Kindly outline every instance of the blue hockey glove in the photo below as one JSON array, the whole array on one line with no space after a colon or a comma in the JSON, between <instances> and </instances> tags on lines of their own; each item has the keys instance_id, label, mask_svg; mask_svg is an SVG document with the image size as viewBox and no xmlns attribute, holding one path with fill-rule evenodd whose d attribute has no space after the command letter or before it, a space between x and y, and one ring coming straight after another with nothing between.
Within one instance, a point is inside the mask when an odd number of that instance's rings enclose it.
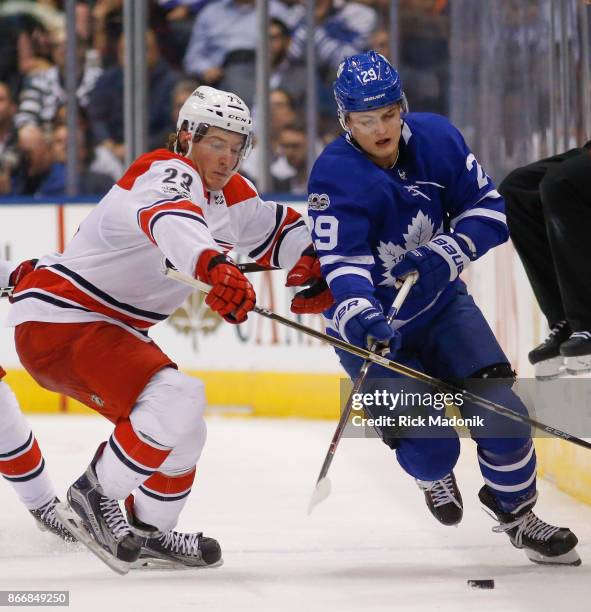
<instances>
[{"instance_id":1,"label":"blue hockey glove","mask_svg":"<svg viewBox=\"0 0 591 612\"><path fill-rule=\"evenodd\" d=\"M427 299L433 298L446 287L448 283L456 279L475 256L470 249L467 242L457 235L440 234L425 245L406 253L401 261L393 267L391 274L396 278L402 278L414 271L418 272L418 278L411 291L415 296Z\"/></svg>"},{"instance_id":2,"label":"blue hockey glove","mask_svg":"<svg viewBox=\"0 0 591 612\"><path fill-rule=\"evenodd\" d=\"M385 318L380 305L376 301L365 298L360 297L346 299L337 306L333 318L333 326L339 333L344 340L362 348L368 348L374 339L380 341L389 346L389 351L393 356L400 345L400 334L392 329Z\"/></svg>"}]
</instances>

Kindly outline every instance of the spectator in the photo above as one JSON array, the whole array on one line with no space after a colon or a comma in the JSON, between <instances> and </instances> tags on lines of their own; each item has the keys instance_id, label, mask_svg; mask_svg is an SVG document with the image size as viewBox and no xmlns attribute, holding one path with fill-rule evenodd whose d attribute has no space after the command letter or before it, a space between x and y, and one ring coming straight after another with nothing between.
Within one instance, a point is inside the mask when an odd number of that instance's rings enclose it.
<instances>
[{"instance_id":1,"label":"spectator","mask_svg":"<svg viewBox=\"0 0 591 612\"><path fill-rule=\"evenodd\" d=\"M189 78L184 78L177 82L172 91L171 98L172 98L171 111L168 124L162 129L158 135L154 135L153 141L157 147L159 142L161 146L165 146L168 140L168 136L172 133L176 133L176 123L181 107L186 100L195 90L200 85L197 80Z\"/></svg>"},{"instance_id":2,"label":"spectator","mask_svg":"<svg viewBox=\"0 0 591 612\"><path fill-rule=\"evenodd\" d=\"M295 122L298 118L294 103L290 95L285 90L279 89L270 91L270 147L272 160L275 160L279 154L278 150L277 139L283 128ZM241 172L247 176L251 180L256 183L258 179L259 165L259 143L255 140L252 151L245 161L242 163ZM290 175L291 171L287 168L281 173L281 177L284 178ZM257 119L255 115L253 124L257 125Z\"/></svg>"},{"instance_id":3,"label":"spectator","mask_svg":"<svg viewBox=\"0 0 591 612\"><path fill-rule=\"evenodd\" d=\"M89 159L89 149L85 140L85 133L80 128L77 133L78 143L77 142L78 164L79 162L77 192L81 195L104 195L113 185L114 181L110 176L92 171L87 166ZM52 146L52 164L50 170L50 179L47 184L52 188L52 193L47 193L47 187L43 195L61 196L66 194L66 175L68 131L66 125L59 125L54 130Z\"/></svg>"},{"instance_id":4,"label":"spectator","mask_svg":"<svg viewBox=\"0 0 591 612\"><path fill-rule=\"evenodd\" d=\"M287 192L299 195L307 195L308 174L307 169L307 137L306 132L302 125L294 123L283 128L278 139L278 148L280 155L270 168L273 180L272 190L276 192Z\"/></svg>"},{"instance_id":5,"label":"spectator","mask_svg":"<svg viewBox=\"0 0 591 612\"><path fill-rule=\"evenodd\" d=\"M277 18L272 17L269 22L269 33L270 77L270 89L283 89L289 94L297 107L301 107L305 103L306 91L306 70L303 62L293 62L287 57L291 41L290 30L284 22Z\"/></svg>"},{"instance_id":6,"label":"spectator","mask_svg":"<svg viewBox=\"0 0 591 612\"><path fill-rule=\"evenodd\" d=\"M254 81L253 77L257 39L257 30L255 0L221 0L205 7L196 17L191 36L184 60L185 71L191 75L196 76L206 84L225 90L235 91L250 107L254 97Z\"/></svg>"},{"instance_id":7,"label":"spectator","mask_svg":"<svg viewBox=\"0 0 591 612\"><path fill-rule=\"evenodd\" d=\"M449 17L445 4L437 0L402 0L400 4L400 32L401 36L400 53L400 72L411 108L415 111L424 111L448 114L449 58Z\"/></svg>"},{"instance_id":8,"label":"spectator","mask_svg":"<svg viewBox=\"0 0 591 612\"><path fill-rule=\"evenodd\" d=\"M106 69L117 65L118 59L118 42L123 28L122 17L122 0L97 0L92 10L93 26L93 48L99 52L102 66Z\"/></svg>"},{"instance_id":9,"label":"spectator","mask_svg":"<svg viewBox=\"0 0 591 612\"><path fill-rule=\"evenodd\" d=\"M273 9L273 15L280 20L286 25L291 33L305 15L306 11L303 0L281 0Z\"/></svg>"},{"instance_id":10,"label":"spectator","mask_svg":"<svg viewBox=\"0 0 591 612\"><path fill-rule=\"evenodd\" d=\"M65 102L66 41L64 29L56 29L50 34L46 32L42 34L39 28L37 35L32 37L32 45L29 51L23 52L27 73L22 86L17 114L15 120L18 129L30 122L47 129L51 129L59 109ZM77 42L78 84L77 95L78 103L83 109L88 105L89 95L102 71L97 52L92 49L87 49L85 39L78 37Z\"/></svg>"},{"instance_id":11,"label":"spectator","mask_svg":"<svg viewBox=\"0 0 591 612\"><path fill-rule=\"evenodd\" d=\"M374 50L388 59L388 60L393 61L392 55L390 47L390 43L389 32L383 28L379 28L373 32L370 37L370 47Z\"/></svg>"},{"instance_id":12,"label":"spectator","mask_svg":"<svg viewBox=\"0 0 591 612\"><path fill-rule=\"evenodd\" d=\"M196 17L184 61L185 72L198 78L206 84L228 91L235 91L249 106L253 104L255 88L254 71L258 33L255 0L220 0L205 6ZM270 0L270 14L273 15L282 8L278 0Z\"/></svg>"},{"instance_id":13,"label":"spectator","mask_svg":"<svg viewBox=\"0 0 591 612\"><path fill-rule=\"evenodd\" d=\"M47 195L53 191L54 187L53 182L55 178L50 176L50 171L52 160L50 147L47 139L41 128L33 123L29 123L21 128L18 132L19 165L12 174L11 181L11 191L6 195Z\"/></svg>"},{"instance_id":14,"label":"spectator","mask_svg":"<svg viewBox=\"0 0 591 612\"><path fill-rule=\"evenodd\" d=\"M283 89L275 89L270 92L270 116L272 149L275 150L275 145L277 136L283 128L293 123L298 118L295 104L293 99L289 93Z\"/></svg>"},{"instance_id":15,"label":"spectator","mask_svg":"<svg viewBox=\"0 0 591 612\"><path fill-rule=\"evenodd\" d=\"M19 157L17 143L17 133L14 124L14 115L16 110L16 106L12 98L11 92L9 87L6 83L0 82L0 195L10 193L11 189L11 175L13 171L19 163Z\"/></svg>"},{"instance_id":16,"label":"spectator","mask_svg":"<svg viewBox=\"0 0 591 612\"><path fill-rule=\"evenodd\" d=\"M331 0L316 0L316 19L315 40L316 52L320 68L323 73L330 74L330 81L334 71L345 57L366 49L371 32L375 29L377 21L376 11L370 7L355 1ZM294 31L289 56L292 61L298 61L303 59L305 55L307 35L307 25L303 18Z\"/></svg>"},{"instance_id":17,"label":"spectator","mask_svg":"<svg viewBox=\"0 0 591 612\"><path fill-rule=\"evenodd\" d=\"M119 65L104 71L91 94L88 112L95 141L101 150L98 154L106 157L107 153L116 161L123 162L125 155L123 116L123 92L124 82L122 65L124 60L124 38L122 34L119 41ZM153 31L149 29L146 33L146 47L148 74L148 113L149 149L163 145L159 140L164 129L169 125L171 109L171 92L179 77L161 57L157 41Z\"/></svg>"}]
</instances>

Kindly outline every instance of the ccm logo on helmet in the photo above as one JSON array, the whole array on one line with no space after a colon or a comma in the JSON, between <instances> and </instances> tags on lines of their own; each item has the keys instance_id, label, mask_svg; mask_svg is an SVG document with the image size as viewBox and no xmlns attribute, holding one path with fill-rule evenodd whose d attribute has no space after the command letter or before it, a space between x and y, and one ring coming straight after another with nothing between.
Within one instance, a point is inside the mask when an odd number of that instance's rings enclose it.
<instances>
[{"instance_id":1,"label":"ccm logo on helmet","mask_svg":"<svg viewBox=\"0 0 591 612\"><path fill-rule=\"evenodd\" d=\"M244 123L248 123L248 121L246 118L234 115L228 115L228 118L231 119L243 122Z\"/></svg>"}]
</instances>

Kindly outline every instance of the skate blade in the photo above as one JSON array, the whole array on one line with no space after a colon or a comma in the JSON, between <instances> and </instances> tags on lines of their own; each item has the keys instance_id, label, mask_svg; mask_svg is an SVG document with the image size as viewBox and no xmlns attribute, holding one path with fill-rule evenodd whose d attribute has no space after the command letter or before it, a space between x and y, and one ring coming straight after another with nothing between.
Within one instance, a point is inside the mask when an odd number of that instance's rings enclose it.
<instances>
[{"instance_id":1,"label":"skate blade","mask_svg":"<svg viewBox=\"0 0 591 612\"><path fill-rule=\"evenodd\" d=\"M591 355L586 355L582 356L566 357L565 359L566 373L570 375L577 376L583 375L587 374L591 372Z\"/></svg>"},{"instance_id":2,"label":"skate blade","mask_svg":"<svg viewBox=\"0 0 591 612\"><path fill-rule=\"evenodd\" d=\"M153 570L195 570L221 567L224 563L223 559L221 559L215 563L207 565L188 565L181 562L163 558L153 557L140 558L131 564L131 569L136 570L148 571Z\"/></svg>"},{"instance_id":3,"label":"skate blade","mask_svg":"<svg viewBox=\"0 0 591 612\"><path fill-rule=\"evenodd\" d=\"M581 565L582 561L574 548L572 550L560 555L550 557L542 555L535 551L528 549L523 549L529 559L533 562L542 565L556 565L577 566Z\"/></svg>"},{"instance_id":4,"label":"skate blade","mask_svg":"<svg viewBox=\"0 0 591 612\"><path fill-rule=\"evenodd\" d=\"M306 514L310 515L316 506L326 499L331 493L331 482L328 477L324 477L318 481L311 497Z\"/></svg>"},{"instance_id":5,"label":"skate blade","mask_svg":"<svg viewBox=\"0 0 591 612\"><path fill-rule=\"evenodd\" d=\"M538 380L550 380L557 379L565 374L563 366L564 358L561 356L553 358L536 363L534 367L535 378Z\"/></svg>"},{"instance_id":6,"label":"skate blade","mask_svg":"<svg viewBox=\"0 0 591 612\"><path fill-rule=\"evenodd\" d=\"M56 505L56 514L71 534L78 539L79 542L83 544L96 556L115 572L121 575L127 574L130 570L131 564L117 559L105 550L94 539L84 526L80 518L67 503L61 503Z\"/></svg>"}]
</instances>

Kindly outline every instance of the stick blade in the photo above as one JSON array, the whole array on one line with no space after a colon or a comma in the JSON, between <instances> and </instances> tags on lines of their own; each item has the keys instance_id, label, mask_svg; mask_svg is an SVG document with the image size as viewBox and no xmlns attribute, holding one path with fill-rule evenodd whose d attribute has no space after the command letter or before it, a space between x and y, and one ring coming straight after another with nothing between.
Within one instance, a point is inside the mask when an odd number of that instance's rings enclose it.
<instances>
[{"instance_id":1,"label":"stick blade","mask_svg":"<svg viewBox=\"0 0 591 612\"><path fill-rule=\"evenodd\" d=\"M308 507L307 514L310 515L316 506L326 499L330 494L332 489L330 480L327 476L319 480L316 485L310 500Z\"/></svg>"}]
</instances>

